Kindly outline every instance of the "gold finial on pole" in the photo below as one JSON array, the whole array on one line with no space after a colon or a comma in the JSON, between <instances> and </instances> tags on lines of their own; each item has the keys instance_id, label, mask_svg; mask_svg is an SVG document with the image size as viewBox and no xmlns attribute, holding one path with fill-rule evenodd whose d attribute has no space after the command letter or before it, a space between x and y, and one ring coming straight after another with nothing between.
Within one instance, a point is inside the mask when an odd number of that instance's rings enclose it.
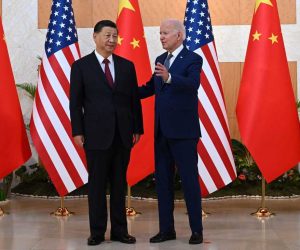
<instances>
[{"instance_id":1,"label":"gold finial on pole","mask_svg":"<svg viewBox=\"0 0 300 250\"><path fill-rule=\"evenodd\" d=\"M74 214L74 212L70 212L65 206L64 208L64 196L62 196L60 200L61 206L58 208L57 209L55 212L51 212L51 215L60 216L62 217L69 216L73 214Z\"/></svg>"},{"instance_id":2,"label":"gold finial on pole","mask_svg":"<svg viewBox=\"0 0 300 250\"><path fill-rule=\"evenodd\" d=\"M128 184L127 189L127 200L126 215L129 216L136 216L137 214L141 214L140 212L134 211L136 210L132 207L131 206L131 188Z\"/></svg>"},{"instance_id":3,"label":"gold finial on pole","mask_svg":"<svg viewBox=\"0 0 300 250\"><path fill-rule=\"evenodd\" d=\"M265 179L266 178L262 177L262 192L261 203L261 207L255 212L250 214L253 215L254 215L258 217L269 217L276 214L273 214L275 213L270 212L268 208L265 205L265 192L266 186Z\"/></svg>"}]
</instances>

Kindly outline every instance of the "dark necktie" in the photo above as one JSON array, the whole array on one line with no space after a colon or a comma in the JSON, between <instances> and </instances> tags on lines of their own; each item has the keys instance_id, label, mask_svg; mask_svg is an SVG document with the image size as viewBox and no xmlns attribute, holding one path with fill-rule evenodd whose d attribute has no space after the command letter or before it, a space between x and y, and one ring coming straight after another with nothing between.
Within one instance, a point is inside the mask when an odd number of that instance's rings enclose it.
<instances>
[{"instance_id":1,"label":"dark necktie","mask_svg":"<svg viewBox=\"0 0 300 250\"><path fill-rule=\"evenodd\" d=\"M110 71L109 66L110 61L106 58L103 61L103 62L105 65L104 72L107 80L111 88L112 87L113 89L114 85L112 75Z\"/></svg>"},{"instance_id":2,"label":"dark necktie","mask_svg":"<svg viewBox=\"0 0 300 250\"><path fill-rule=\"evenodd\" d=\"M173 56L170 52L170 55L169 53L164 63L164 67L165 66L167 70L169 70L170 64L170 60Z\"/></svg>"}]
</instances>

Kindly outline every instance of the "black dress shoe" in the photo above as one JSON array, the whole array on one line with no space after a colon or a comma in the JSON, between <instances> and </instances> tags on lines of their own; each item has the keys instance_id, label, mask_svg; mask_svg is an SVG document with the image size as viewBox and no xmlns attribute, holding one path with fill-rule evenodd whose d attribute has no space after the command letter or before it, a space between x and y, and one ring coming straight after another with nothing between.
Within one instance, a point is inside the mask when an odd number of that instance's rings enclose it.
<instances>
[{"instance_id":1,"label":"black dress shoe","mask_svg":"<svg viewBox=\"0 0 300 250\"><path fill-rule=\"evenodd\" d=\"M100 237L90 236L87 241L87 244L92 246L93 245L98 245L102 242L104 241L104 237Z\"/></svg>"},{"instance_id":2,"label":"black dress shoe","mask_svg":"<svg viewBox=\"0 0 300 250\"><path fill-rule=\"evenodd\" d=\"M150 238L150 243L158 243L170 240L172 240L176 239L176 232L174 231L172 232L160 232L156 235Z\"/></svg>"},{"instance_id":3,"label":"black dress shoe","mask_svg":"<svg viewBox=\"0 0 300 250\"><path fill-rule=\"evenodd\" d=\"M113 233L111 236L111 241L117 241L128 244L132 244L136 243L136 238L128 234L114 235Z\"/></svg>"},{"instance_id":4,"label":"black dress shoe","mask_svg":"<svg viewBox=\"0 0 300 250\"><path fill-rule=\"evenodd\" d=\"M199 244L203 243L203 235L202 233L194 232L193 232L189 240L189 244Z\"/></svg>"}]
</instances>

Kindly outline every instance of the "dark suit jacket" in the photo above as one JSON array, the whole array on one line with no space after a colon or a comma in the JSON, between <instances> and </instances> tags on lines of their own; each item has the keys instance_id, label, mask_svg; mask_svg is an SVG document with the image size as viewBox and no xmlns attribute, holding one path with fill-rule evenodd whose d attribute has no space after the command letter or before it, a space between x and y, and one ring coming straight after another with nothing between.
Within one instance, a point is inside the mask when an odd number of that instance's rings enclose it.
<instances>
[{"instance_id":1,"label":"dark suit jacket","mask_svg":"<svg viewBox=\"0 0 300 250\"><path fill-rule=\"evenodd\" d=\"M145 98L155 94L155 135L157 135L158 127L159 126L164 136L168 138L181 139L198 138L201 136L198 112L198 90L200 83L200 75L202 64L202 58L197 54L188 50L184 47L175 59L169 70L171 77L171 83L169 84L163 82L162 78L153 74L152 79L143 86L139 88L139 94L140 98ZM155 64L159 62L163 64L167 56L167 52L157 57Z\"/></svg>"},{"instance_id":2,"label":"dark suit jacket","mask_svg":"<svg viewBox=\"0 0 300 250\"><path fill-rule=\"evenodd\" d=\"M107 149L112 143L114 136L116 126L118 127L123 144L127 147L132 147L132 137L134 133L143 134L143 125L141 107L140 101L138 97L138 91L136 73L133 63L117 55L113 55L115 71L115 86L113 89L109 86L104 73L100 65L94 52L74 62L71 69L70 104L70 110L72 130L72 136L84 135L85 139L85 149L91 150L100 149Z\"/></svg>"}]
</instances>

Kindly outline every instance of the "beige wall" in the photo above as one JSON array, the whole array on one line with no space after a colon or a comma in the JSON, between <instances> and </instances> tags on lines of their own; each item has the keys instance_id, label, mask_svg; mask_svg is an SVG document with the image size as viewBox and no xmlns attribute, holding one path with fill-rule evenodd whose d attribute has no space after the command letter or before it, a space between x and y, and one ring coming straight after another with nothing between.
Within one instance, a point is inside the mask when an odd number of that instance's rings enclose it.
<instances>
[{"instance_id":1,"label":"beige wall","mask_svg":"<svg viewBox=\"0 0 300 250\"><path fill-rule=\"evenodd\" d=\"M255 0L208 0L213 25L230 25L251 24ZM92 27L99 19L110 19L115 20L117 16L118 4L118 0L73 0L73 6L76 18L77 27ZM139 0L139 3L144 26L159 26L160 22L167 17L174 18L183 19L185 11L186 1L184 0ZM279 12L282 24L291 24L296 22L296 0L277 0ZM39 0L39 28L47 28L49 16L49 12L52 0Z\"/></svg>"}]
</instances>

